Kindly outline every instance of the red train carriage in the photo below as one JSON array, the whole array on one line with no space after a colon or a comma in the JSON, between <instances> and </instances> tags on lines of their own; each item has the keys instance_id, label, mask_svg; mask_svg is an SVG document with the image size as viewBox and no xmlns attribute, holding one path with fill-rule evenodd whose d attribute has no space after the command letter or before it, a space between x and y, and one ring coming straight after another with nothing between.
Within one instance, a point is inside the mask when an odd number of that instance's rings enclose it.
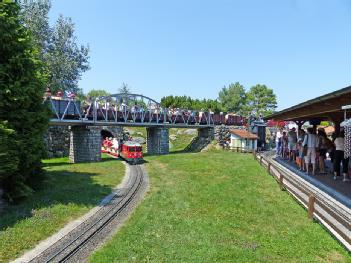
<instances>
[{"instance_id":1,"label":"red train carriage","mask_svg":"<svg viewBox=\"0 0 351 263\"><path fill-rule=\"evenodd\" d=\"M135 142L128 141L121 145L120 150L120 156L128 162L136 164L142 162L143 158L142 147L140 144Z\"/></svg>"},{"instance_id":2,"label":"red train carriage","mask_svg":"<svg viewBox=\"0 0 351 263\"><path fill-rule=\"evenodd\" d=\"M106 153L111 155L115 157L119 157L119 144L117 139L115 138L105 138L107 139L103 140L101 150L102 153Z\"/></svg>"}]
</instances>

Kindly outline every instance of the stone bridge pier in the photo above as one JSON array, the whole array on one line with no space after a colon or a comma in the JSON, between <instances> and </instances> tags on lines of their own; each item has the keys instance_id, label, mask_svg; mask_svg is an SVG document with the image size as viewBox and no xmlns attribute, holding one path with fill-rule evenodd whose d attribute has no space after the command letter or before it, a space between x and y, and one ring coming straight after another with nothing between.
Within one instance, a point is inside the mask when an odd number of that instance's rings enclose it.
<instances>
[{"instance_id":1,"label":"stone bridge pier","mask_svg":"<svg viewBox=\"0 0 351 263\"><path fill-rule=\"evenodd\" d=\"M74 163L89 162L97 162L101 160L101 129L98 127L74 126L72 126L70 132L70 147L69 156L70 162Z\"/></svg>"},{"instance_id":2,"label":"stone bridge pier","mask_svg":"<svg viewBox=\"0 0 351 263\"><path fill-rule=\"evenodd\" d=\"M198 131L198 137L202 139L206 140L210 143L213 139L214 141L215 136L215 132L213 127L208 127L204 128L199 128Z\"/></svg>"},{"instance_id":3,"label":"stone bridge pier","mask_svg":"<svg viewBox=\"0 0 351 263\"><path fill-rule=\"evenodd\" d=\"M169 153L169 128L159 127L148 127L147 129L146 127L147 133L147 138L146 143L147 153L152 155L167 154Z\"/></svg>"},{"instance_id":4,"label":"stone bridge pier","mask_svg":"<svg viewBox=\"0 0 351 263\"><path fill-rule=\"evenodd\" d=\"M102 131L106 131L110 133L114 137L118 139L123 139L123 127L110 127L104 126L100 127L88 126L72 126L70 129L70 139L69 156L70 162L74 163L87 162L97 162L101 160Z\"/></svg>"},{"instance_id":5,"label":"stone bridge pier","mask_svg":"<svg viewBox=\"0 0 351 263\"><path fill-rule=\"evenodd\" d=\"M213 139L214 141L215 135L215 131L213 127L205 127L203 128L198 128L198 133L197 135L185 149L185 151L188 151L197 152L202 150L210 144Z\"/></svg>"}]
</instances>

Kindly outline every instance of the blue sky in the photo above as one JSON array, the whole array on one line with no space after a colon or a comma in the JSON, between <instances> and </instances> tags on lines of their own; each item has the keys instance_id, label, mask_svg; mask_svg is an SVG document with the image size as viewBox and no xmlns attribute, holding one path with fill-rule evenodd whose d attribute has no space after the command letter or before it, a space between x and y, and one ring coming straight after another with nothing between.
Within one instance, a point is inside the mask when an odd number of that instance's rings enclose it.
<instances>
[{"instance_id":1,"label":"blue sky","mask_svg":"<svg viewBox=\"0 0 351 263\"><path fill-rule=\"evenodd\" d=\"M273 89L278 98L278 109L282 109L311 98L351 85L351 2L347 0L216 0L211 1L201 0L147 0L104 1L62 0L52 0L51 22L55 21L60 13L72 18L76 26L76 34L79 43L89 44L91 50L90 57L91 69L83 75L80 86L86 92L92 89L105 89L112 93L116 92L123 82L128 83L134 92L146 95L157 100L166 95L186 95L197 98L216 98L220 89L224 86L238 81L248 89L257 83L264 84Z\"/></svg>"}]
</instances>

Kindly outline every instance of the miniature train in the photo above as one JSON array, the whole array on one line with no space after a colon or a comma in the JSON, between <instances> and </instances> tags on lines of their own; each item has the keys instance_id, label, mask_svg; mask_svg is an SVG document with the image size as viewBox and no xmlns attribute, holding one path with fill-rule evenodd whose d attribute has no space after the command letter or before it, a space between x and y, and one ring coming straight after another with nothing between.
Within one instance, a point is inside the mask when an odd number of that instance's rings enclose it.
<instances>
[{"instance_id":1,"label":"miniature train","mask_svg":"<svg viewBox=\"0 0 351 263\"><path fill-rule=\"evenodd\" d=\"M138 143L130 141L125 142L120 144L116 138L106 138L102 143L101 151L102 153L106 153L114 157L119 157L125 160L130 163L135 164L142 163L143 159L143 157L142 146Z\"/></svg>"},{"instance_id":2,"label":"miniature train","mask_svg":"<svg viewBox=\"0 0 351 263\"><path fill-rule=\"evenodd\" d=\"M247 119L239 115L234 114L218 113L198 111L174 109L146 109L135 107L131 107L130 109L113 107L103 107L95 108L90 105L81 107L81 102L73 99L56 99L52 97L51 100L51 106L53 113L53 118L75 119L76 120L80 119L93 120L95 115L97 121L131 122L138 123L147 122L156 123L168 123L177 124L181 123L193 125L196 124L204 125L208 124L217 125L240 126L246 125Z\"/></svg>"}]
</instances>

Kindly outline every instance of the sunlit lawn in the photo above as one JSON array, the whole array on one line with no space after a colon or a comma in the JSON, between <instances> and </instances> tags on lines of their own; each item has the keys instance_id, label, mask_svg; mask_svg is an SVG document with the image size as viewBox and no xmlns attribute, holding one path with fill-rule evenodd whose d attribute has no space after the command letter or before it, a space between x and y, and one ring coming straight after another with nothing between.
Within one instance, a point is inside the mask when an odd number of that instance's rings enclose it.
<instances>
[{"instance_id":1,"label":"sunlit lawn","mask_svg":"<svg viewBox=\"0 0 351 263\"><path fill-rule=\"evenodd\" d=\"M103 162L96 163L76 164L69 164L67 158L59 158L44 161L47 176L41 190L37 191L34 195L18 205L10 206L0 218L0 262L6 262L19 256L27 249L33 248L39 241L44 239L54 233L71 220L82 215L98 204L104 196L108 195L115 186L120 182L124 175L124 166L121 162L114 159L104 158Z\"/></svg>"},{"instance_id":2,"label":"sunlit lawn","mask_svg":"<svg viewBox=\"0 0 351 263\"><path fill-rule=\"evenodd\" d=\"M176 137L176 139L174 140L170 140L170 143L172 147L170 148L170 152L175 152L184 150L190 143L193 138L197 136L197 134L193 135L194 134L189 134L185 133L186 129L171 128L170 130L169 128L169 134L171 135L175 135ZM179 134L179 131L183 133Z\"/></svg>"},{"instance_id":3,"label":"sunlit lawn","mask_svg":"<svg viewBox=\"0 0 351 263\"><path fill-rule=\"evenodd\" d=\"M147 167L151 181L151 189L146 198L121 230L109 243L90 258L91 262L351 262L351 258L340 244L320 225L307 219L306 211L290 196L285 192L280 191L274 179L249 155L225 152L208 152L206 153L188 153L147 157Z\"/></svg>"}]
</instances>

